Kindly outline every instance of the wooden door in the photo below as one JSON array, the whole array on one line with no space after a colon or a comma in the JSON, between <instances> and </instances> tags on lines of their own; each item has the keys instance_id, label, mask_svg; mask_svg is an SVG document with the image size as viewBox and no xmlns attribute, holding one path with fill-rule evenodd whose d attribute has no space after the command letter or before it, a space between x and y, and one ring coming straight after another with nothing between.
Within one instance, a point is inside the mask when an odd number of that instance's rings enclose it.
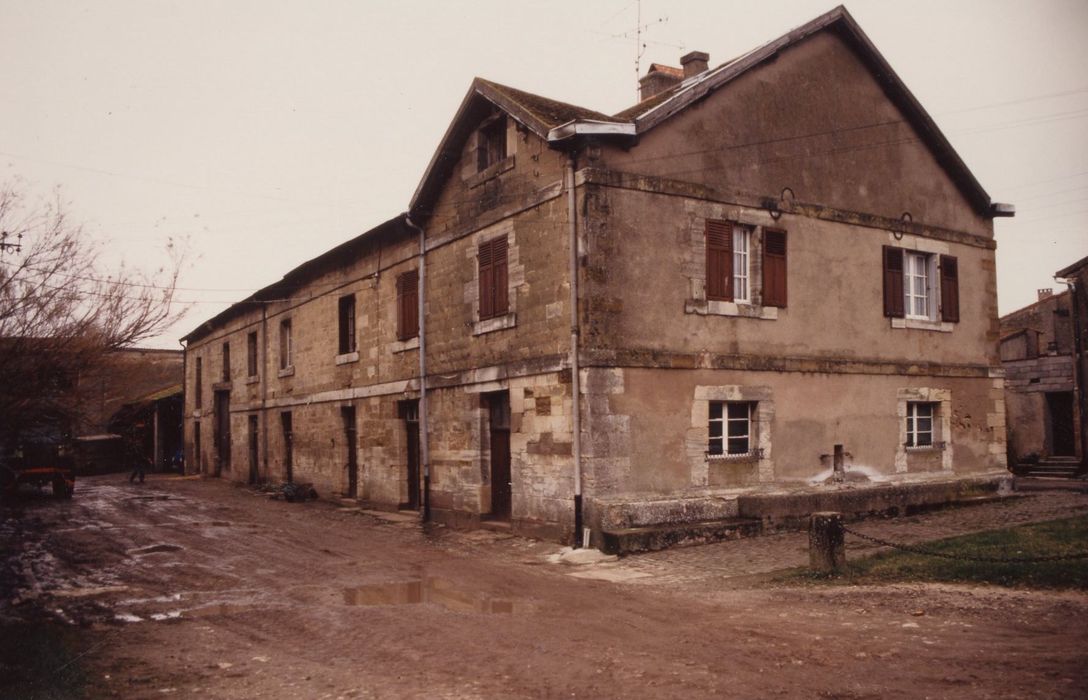
<instances>
[{"instance_id":1,"label":"wooden door","mask_svg":"<svg viewBox=\"0 0 1088 700\"><path fill-rule=\"evenodd\" d=\"M350 498L358 498L358 469L357 446L356 415L354 407L345 407L341 409L344 427L345 442L347 451L346 460L347 486L344 495Z\"/></svg>"},{"instance_id":2,"label":"wooden door","mask_svg":"<svg viewBox=\"0 0 1088 700\"><path fill-rule=\"evenodd\" d=\"M255 484L258 479L258 460L259 456L258 443L258 416L251 414L248 418L248 440L249 462L249 475L248 480L250 484Z\"/></svg>"},{"instance_id":3,"label":"wooden door","mask_svg":"<svg viewBox=\"0 0 1088 700\"><path fill-rule=\"evenodd\" d=\"M1076 453L1073 414L1073 392L1053 392L1046 394L1048 419L1049 419L1048 431L1051 439L1051 455L1057 457L1073 457Z\"/></svg>"},{"instance_id":4,"label":"wooden door","mask_svg":"<svg viewBox=\"0 0 1088 700\"><path fill-rule=\"evenodd\" d=\"M406 471L407 485L407 501L401 506L407 509L418 510L420 503L420 438L418 406L418 401L402 401L399 408L405 426L407 467Z\"/></svg>"},{"instance_id":5,"label":"wooden door","mask_svg":"<svg viewBox=\"0 0 1088 700\"><path fill-rule=\"evenodd\" d=\"M511 513L512 490L511 484L510 435L510 411L508 393L502 392L491 395L488 400L489 416L490 450L491 512L492 519L509 520Z\"/></svg>"},{"instance_id":6,"label":"wooden door","mask_svg":"<svg viewBox=\"0 0 1088 700\"><path fill-rule=\"evenodd\" d=\"M215 477L221 476L223 469L229 470L231 461L231 439L229 407L230 403L230 391L217 391L215 395L216 461L214 472Z\"/></svg>"}]
</instances>

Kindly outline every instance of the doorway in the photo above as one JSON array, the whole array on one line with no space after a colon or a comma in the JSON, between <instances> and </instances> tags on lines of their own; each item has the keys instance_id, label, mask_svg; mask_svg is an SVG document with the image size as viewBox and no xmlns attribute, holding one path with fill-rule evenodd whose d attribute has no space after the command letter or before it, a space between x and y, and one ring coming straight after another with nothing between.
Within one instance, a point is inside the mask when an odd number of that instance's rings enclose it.
<instances>
[{"instance_id":1,"label":"doorway","mask_svg":"<svg viewBox=\"0 0 1088 700\"><path fill-rule=\"evenodd\" d=\"M215 435L216 457L213 476L220 477L224 469L229 471L231 464L231 440L229 407L230 403L230 391L216 391L214 398L215 420Z\"/></svg>"},{"instance_id":2,"label":"doorway","mask_svg":"<svg viewBox=\"0 0 1088 700\"><path fill-rule=\"evenodd\" d=\"M419 404L418 400L399 401L398 412L404 423L406 439L407 483L407 500L400 506L405 509L418 510L420 505L420 440L419 417Z\"/></svg>"},{"instance_id":3,"label":"doorway","mask_svg":"<svg viewBox=\"0 0 1088 700\"><path fill-rule=\"evenodd\" d=\"M1046 396L1047 406L1047 435L1050 446L1050 455L1056 457L1076 457L1074 426L1074 405L1072 392L1048 392Z\"/></svg>"},{"instance_id":4,"label":"doorway","mask_svg":"<svg viewBox=\"0 0 1088 700\"><path fill-rule=\"evenodd\" d=\"M285 479L286 483L293 483L293 426L292 413L288 411L280 413L281 419L282 436L284 448L284 457Z\"/></svg>"},{"instance_id":5,"label":"doorway","mask_svg":"<svg viewBox=\"0 0 1088 700\"><path fill-rule=\"evenodd\" d=\"M341 407L345 442L347 453L346 458L347 486L343 496L350 498L358 498L358 467L357 444L356 413L355 407Z\"/></svg>"},{"instance_id":6,"label":"doorway","mask_svg":"<svg viewBox=\"0 0 1088 700\"><path fill-rule=\"evenodd\" d=\"M511 482L510 439L510 414L509 393L504 391L486 395L490 450L491 518L497 520L509 520L511 515L512 488Z\"/></svg>"},{"instance_id":7,"label":"doorway","mask_svg":"<svg viewBox=\"0 0 1088 700\"><path fill-rule=\"evenodd\" d=\"M248 484L256 484L258 480L258 460L259 456L258 445L258 415L250 415L248 418L248 441L249 469Z\"/></svg>"}]
</instances>

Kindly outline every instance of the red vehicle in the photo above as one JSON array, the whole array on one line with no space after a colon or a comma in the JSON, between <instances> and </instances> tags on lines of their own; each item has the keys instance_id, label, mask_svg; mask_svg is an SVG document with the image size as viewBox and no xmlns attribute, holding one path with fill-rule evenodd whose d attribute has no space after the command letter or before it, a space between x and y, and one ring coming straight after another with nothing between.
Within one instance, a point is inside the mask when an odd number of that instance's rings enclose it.
<instances>
[{"instance_id":1,"label":"red vehicle","mask_svg":"<svg viewBox=\"0 0 1088 700\"><path fill-rule=\"evenodd\" d=\"M25 451L19 448L10 458L0 462L0 488L5 496L14 494L22 484L31 484L40 489L47 484L51 485L53 494L57 498L72 498L76 481L70 453L62 447L49 449L36 449L32 447Z\"/></svg>"}]
</instances>

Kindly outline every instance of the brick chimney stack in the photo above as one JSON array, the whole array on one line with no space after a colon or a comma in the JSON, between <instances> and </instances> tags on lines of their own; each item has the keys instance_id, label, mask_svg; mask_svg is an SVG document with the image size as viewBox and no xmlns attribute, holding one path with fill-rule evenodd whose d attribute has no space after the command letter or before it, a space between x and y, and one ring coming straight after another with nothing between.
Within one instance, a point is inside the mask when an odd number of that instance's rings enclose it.
<instances>
[{"instance_id":1,"label":"brick chimney stack","mask_svg":"<svg viewBox=\"0 0 1088 700\"><path fill-rule=\"evenodd\" d=\"M1041 301L1054 295L1052 288L1042 288L1037 290L1037 301Z\"/></svg>"},{"instance_id":2,"label":"brick chimney stack","mask_svg":"<svg viewBox=\"0 0 1088 700\"><path fill-rule=\"evenodd\" d=\"M699 51L692 51L682 57L680 61L683 71L683 75L684 79L700 74L708 70L709 54Z\"/></svg>"}]
</instances>

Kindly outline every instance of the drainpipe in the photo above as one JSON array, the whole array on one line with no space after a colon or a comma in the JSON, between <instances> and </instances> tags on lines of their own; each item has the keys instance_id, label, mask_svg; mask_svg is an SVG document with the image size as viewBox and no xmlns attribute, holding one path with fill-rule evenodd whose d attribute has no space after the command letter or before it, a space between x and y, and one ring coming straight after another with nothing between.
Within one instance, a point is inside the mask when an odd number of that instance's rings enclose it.
<instances>
[{"instance_id":1,"label":"drainpipe","mask_svg":"<svg viewBox=\"0 0 1088 700\"><path fill-rule=\"evenodd\" d=\"M576 158L573 150L567 157L565 175L567 195L570 258L569 265L571 325L570 329L570 356L572 403L572 452L573 456L575 535L574 547L581 547L584 541L582 503L582 474L580 428L580 387L579 342L580 330L578 300L578 239L576 214L577 208L575 186Z\"/></svg>"},{"instance_id":2,"label":"drainpipe","mask_svg":"<svg viewBox=\"0 0 1088 700\"><path fill-rule=\"evenodd\" d=\"M419 258L417 295L418 301L419 375L419 391L420 457L423 474L423 513L422 518L424 522L430 522L430 471L426 382L426 327L424 314L425 306L425 238L423 229L412 221L409 213L405 212L404 217L405 223L411 228L418 232L419 242Z\"/></svg>"},{"instance_id":3,"label":"drainpipe","mask_svg":"<svg viewBox=\"0 0 1088 700\"><path fill-rule=\"evenodd\" d=\"M258 356L258 367L260 374L261 392L262 448L265 477L271 480L271 475L269 465L268 443L269 439L268 432L267 382L268 366L267 359L269 355L268 350L267 323L267 304L261 302L262 316L259 347L261 351Z\"/></svg>"},{"instance_id":4,"label":"drainpipe","mask_svg":"<svg viewBox=\"0 0 1088 700\"><path fill-rule=\"evenodd\" d=\"M185 435L187 418L186 414L187 400L187 388L188 384L187 373L187 348L184 338L178 340L183 352L182 392L182 427L181 446L183 458L183 467L182 476L187 475L189 468L186 453L186 439Z\"/></svg>"}]
</instances>

